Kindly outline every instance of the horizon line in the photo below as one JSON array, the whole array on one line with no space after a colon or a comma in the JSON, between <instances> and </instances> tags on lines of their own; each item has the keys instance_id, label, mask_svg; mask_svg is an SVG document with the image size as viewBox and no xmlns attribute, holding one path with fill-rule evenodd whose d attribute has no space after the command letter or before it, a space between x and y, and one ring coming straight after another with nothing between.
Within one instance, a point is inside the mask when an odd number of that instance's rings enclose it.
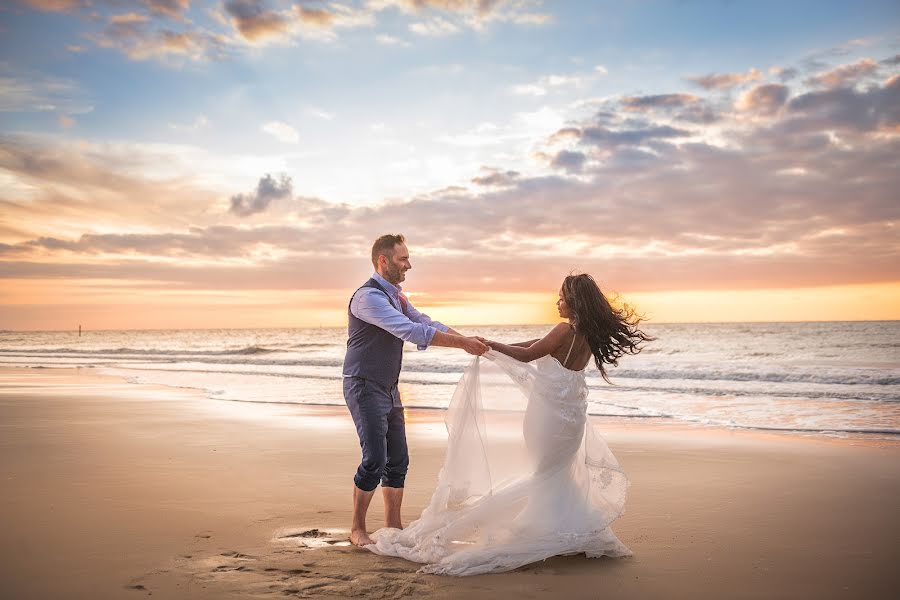
<instances>
[{"instance_id":1,"label":"horizon line","mask_svg":"<svg viewBox=\"0 0 900 600\"><path fill-rule=\"evenodd\" d=\"M885 323L900 322L900 319L846 319L844 320L779 320L769 321L761 320L739 321L656 321L642 320L640 324L663 325L711 325L766 324L831 323ZM326 326L320 326L246 327L214 327L192 328L135 328L131 329L115 328L102 328L90 329L82 328L80 332L147 331L202 331L225 330L232 331L289 329L306 330L345 329L345 325L334 325ZM481 327L518 327L551 326L554 322L545 323L489 324L459 324L454 327L476 328ZM79 332L77 327L73 329L0 329L0 334L7 333L36 333Z\"/></svg>"}]
</instances>

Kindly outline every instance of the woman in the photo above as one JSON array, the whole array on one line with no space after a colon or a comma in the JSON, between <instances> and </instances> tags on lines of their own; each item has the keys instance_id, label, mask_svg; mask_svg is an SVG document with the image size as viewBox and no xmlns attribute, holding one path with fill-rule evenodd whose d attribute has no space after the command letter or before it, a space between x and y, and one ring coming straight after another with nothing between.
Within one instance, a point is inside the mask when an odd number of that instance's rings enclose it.
<instances>
[{"instance_id":1,"label":"woman","mask_svg":"<svg viewBox=\"0 0 900 600\"><path fill-rule=\"evenodd\" d=\"M607 382L606 365L613 364L625 353L635 354L650 337L637 328L640 321L629 309L614 310L588 274L569 276L564 280L557 304L560 316L569 322L559 324L542 339L508 345L483 339L493 349L468 367L459 382L446 416L449 438L444 464L429 506L405 529L383 529L375 533L376 543L366 547L374 552L424 563L423 572L453 575L468 575L505 571L555 555L584 553L588 556L625 556L630 554L608 525L623 512L628 480L604 441L594 431L587 418L587 388L584 369L592 357Z\"/></svg>"}]
</instances>

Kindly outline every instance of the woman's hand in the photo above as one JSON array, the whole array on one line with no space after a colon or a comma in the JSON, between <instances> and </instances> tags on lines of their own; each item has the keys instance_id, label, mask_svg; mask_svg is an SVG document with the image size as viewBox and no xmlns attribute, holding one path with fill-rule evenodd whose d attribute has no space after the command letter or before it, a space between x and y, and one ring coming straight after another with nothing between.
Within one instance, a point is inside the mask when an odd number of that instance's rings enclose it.
<instances>
[{"instance_id":1,"label":"woman's hand","mask_svg":"<svg viewBox=\"0 0 900 600\"><path fill-rule=\"evenodd\" d=\"M494 349L494 344L495 346L496 342L487 339L480 336L473 336L477 339L492 349Z\"/></svg>"}]
</instances>

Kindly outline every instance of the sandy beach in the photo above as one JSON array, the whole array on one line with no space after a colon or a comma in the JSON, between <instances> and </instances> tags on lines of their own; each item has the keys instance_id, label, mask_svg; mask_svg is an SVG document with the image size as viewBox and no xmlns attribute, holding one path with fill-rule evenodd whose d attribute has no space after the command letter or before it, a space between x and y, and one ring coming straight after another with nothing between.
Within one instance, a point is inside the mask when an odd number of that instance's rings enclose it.
<instances>
[{"instance_id":1,"label":"sandy beach","mask_svg":"<svg viewBox=\"0 0 900 600\"><path fill-rule=\"evenodd\" d=\"M0 548L0 596L15 599L48 598L352 598L890 598L900 585L896 564L900 557L900 444L891 441L800 436L599 419L595 421L632 481L626 514L613 525L617 534L635 553L629 559L558 557L505 574L458 578L416 574L417 565L345 545L352 477L358 460L357 440L346 409L216 401L189 390L139 385L74 369L4 369L0 371L0 465L3 532ZM441 410L414 410L407 415L412 462L402 514L406 522L416 518L428 499L442 461L445 441ZM382 524L378 495L368 517L371 530Z\"/></svg>"}]
</instances>

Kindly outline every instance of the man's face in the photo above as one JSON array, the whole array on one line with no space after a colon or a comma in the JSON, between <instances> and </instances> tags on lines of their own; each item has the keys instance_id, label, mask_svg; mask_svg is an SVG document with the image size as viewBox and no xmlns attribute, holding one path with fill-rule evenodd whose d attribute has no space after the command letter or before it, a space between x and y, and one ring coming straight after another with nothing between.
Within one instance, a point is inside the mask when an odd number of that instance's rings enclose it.
<instances>
[{"instance_id":1,"label":"man's face","mask_svg":"<svg viewBox=\"0 0 900 600\"><path fill-rule=\"evenodd\" d=\"M405 281L405 272L411 268L411 264L409 258L409 252L405 244L396 244L394 247L393 256L389 258L385 256L379 258L380 263L383 258L383 271L381 274L386 280L395 285Z\"/></svg>"}]
</instances>

